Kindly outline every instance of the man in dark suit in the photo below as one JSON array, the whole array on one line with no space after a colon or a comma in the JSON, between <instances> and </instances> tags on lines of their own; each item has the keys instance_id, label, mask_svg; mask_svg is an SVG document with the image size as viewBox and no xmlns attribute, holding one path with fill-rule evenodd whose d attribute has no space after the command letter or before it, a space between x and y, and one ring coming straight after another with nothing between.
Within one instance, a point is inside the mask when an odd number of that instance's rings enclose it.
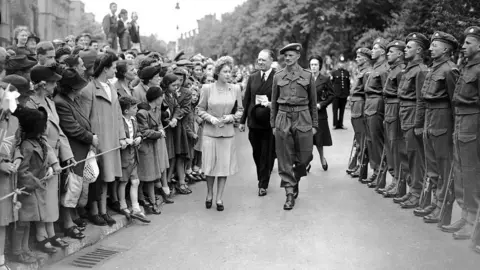
<instances>
[{"instance_id":1,"label":"man in dark suit","mask_svg":"<svg viewBox=\"0 0 480 270\"><path fill-rule=\"evenodd\" d=\"M271 66L275 56L272 50L264 49L259 53L257 62L259 70L251 75L248 80L245 92L243 104L246 111L241 118L239 128L241 132L245 131L245 123L248 117L249 138L253 151L253 157L257 168L258 186L259 190L258 195L262 197L266 195L272 169L274 164L275 156L275 140L270 123L270 112L272 88L272 83L275 71Z\"/></svg>"},{"instance_id":2,"label":"man in dark suit","mask_svg":"<svg viewBox=\"0 0 480 270\"><path fill-rule=\"evenodd\" d=\"M338 65L338 69L331 73L331 79L335 96L332 106L333 118L333 123L334 129L345 129L343 125L343 121L344 113L348 97L350 93L350 76L349 72L345 68L345 63L341 61Z\"/></svg>"},{"instance_id":3,"label":"man in dark suit","mask_svg":"<svg viewBox=\"0 0 480 270\"><path fill-rule=\"evenodd\" d=\"M115 14L117 10L117 4L113 2L110 5L111 14L107 14L104 18L102 23L102 27L103 29L110 47L116 51L118 47L117 42L118 44L117 38L118 40L117 30L118 26L117 25L117 15Z\"/></svg>"}]
</instances>

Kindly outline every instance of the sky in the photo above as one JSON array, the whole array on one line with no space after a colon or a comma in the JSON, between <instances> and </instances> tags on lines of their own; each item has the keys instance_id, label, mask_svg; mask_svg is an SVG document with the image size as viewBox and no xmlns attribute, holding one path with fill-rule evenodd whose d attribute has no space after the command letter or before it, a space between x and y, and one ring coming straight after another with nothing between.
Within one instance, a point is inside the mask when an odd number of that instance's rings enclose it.
<instances>
[{"instance_id":1,"label":"sky","mask_svg":"<svg viewBox=\"0 0 480 270\"><path fill-rule=\"evenodd\" d=\"M85 11L94 13L96 21L101 22L104 16L109 13L109 5L112 1L118 4L117 16L121 9L127 9L130 18L132 11L137 12L139 19L140 31L142 35L158 34L158 38L167 42L175 40L180 36L180 33L189 31L197 28L197 19L203 18L206 15L216 13L217 19L221 19L221 14L233 11L236 7L247 0L82 0L85 4ZM181 10L176 10L175 7L178 1ZM175 28L179 24L180 32Z\"/></svg>"}]
</instances>

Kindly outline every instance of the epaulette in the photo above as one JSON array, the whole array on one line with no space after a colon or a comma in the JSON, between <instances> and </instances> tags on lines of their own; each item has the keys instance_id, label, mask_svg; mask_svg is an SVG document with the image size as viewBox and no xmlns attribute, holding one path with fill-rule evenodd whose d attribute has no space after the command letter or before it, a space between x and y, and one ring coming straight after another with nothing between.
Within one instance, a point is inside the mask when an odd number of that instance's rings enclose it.
<instances>
[{"instance_id":1,"label":"epaulette","mask_svg":"<svg viewBox=\"0 0 480 270\"><path fill-rule=\"evenodd\" d=\"M281 69L280 69L275 72L275 75L285 70L283 69L285 68Z\"/></svg>"},{"instance_id":2,"label":"epaulette","mask_svg":"<svg viewBox=\"0 0 480 270\"><path fill-rule=\"evenodd\" d=\"M452 61L449 60L448 62L447 60L447 64L453 69L459 70L457 69L459 69L457 65Z\"/></svg>"}]
</instances>

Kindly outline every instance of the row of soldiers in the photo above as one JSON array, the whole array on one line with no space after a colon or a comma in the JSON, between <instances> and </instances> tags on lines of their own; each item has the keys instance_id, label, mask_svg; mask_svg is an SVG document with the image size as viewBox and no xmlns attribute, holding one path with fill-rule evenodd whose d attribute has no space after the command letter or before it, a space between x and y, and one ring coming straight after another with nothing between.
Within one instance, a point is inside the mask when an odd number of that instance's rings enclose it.
<instances>
[{"instance_id":1,"label":"row of soldiers","mask_svg":"<svg viewBox=\"0 0 480 270\"><path fill-rule=\"evenodd\" d=\"M410 33L404 41L398 39L388 43L382 38L375 39L372 50L363 47L356 51L359 74L351 96L351 119L355 134L349 165L348 173L387 198L391 198L404 209L414 209L414 215L423 218L425 223L437 223L442 232L453 233L453 239L472 239L472 247L480 253L480 216L479 212L480 196L480 138L478 134L480 126L480 27L473 26L464 30L465 40L461 48L464 59L459 68L451 59L453 54L460 46L455 37L450 34L440 31L434 32L430 39L420 33ZM460 219L452 223L452 207L455 199L462 210ZM387 186L386 178L387 172L392 175L392 182ZM368 178L368 162L374 173ZM429 66L424 65L428 56L433 60Z\"/></svg>"}]
</instances>

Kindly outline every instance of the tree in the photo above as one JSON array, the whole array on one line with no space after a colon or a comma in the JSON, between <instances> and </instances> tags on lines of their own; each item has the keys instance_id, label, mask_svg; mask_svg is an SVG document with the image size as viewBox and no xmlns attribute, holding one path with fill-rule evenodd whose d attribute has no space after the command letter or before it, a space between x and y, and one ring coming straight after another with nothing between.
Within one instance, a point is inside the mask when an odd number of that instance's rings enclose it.
<instances>
[{"instance_id":1,"label":"tree","mask_svg":"<svg viewBox=\"0 0 480 270\"><path fill-rule=\"evenodd\" d=\"M142 50L147 51L154 51L164 55L167 53L167 44L166 42L162 40L158 40L157 35L155 35L151 34L150 36L142 36L140 37L142 46Z\"/></svg>"},{"instance_id":2,"label":"tree","mask_svg":"<svg viewBox=\"0 0 480 270\"><path fill-rule=\"evenodd\" d=\"M88 17L86 14L83 14L80 21L76 24L71 26L73 27L72 28L70 32L74 35L77 36L83 33L87 33L91 35L92 39L96 40L100 42L106 40L105 35L103 31L102 25L100 23L90 19Z\"/></svg>"}]
</instances>

